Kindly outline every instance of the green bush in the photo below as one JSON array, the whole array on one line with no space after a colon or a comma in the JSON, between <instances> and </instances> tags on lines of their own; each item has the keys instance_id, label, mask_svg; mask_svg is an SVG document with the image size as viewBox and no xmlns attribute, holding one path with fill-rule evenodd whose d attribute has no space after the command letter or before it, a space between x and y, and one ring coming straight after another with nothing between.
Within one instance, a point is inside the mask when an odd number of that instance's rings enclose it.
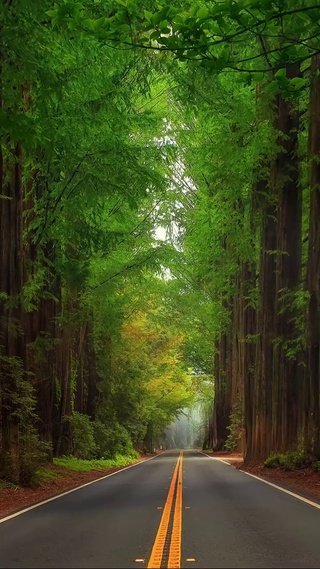
<instances>
[{"instance_id":1,"label":"green bush","mask_svg":"<svg viewBox=\"0 0 320 569\"><path fill-rule=\"evenodd\" d=\"M48 456L51 451L51 444L40 440L38 435L34 429L31 429L21 435L19 440L20 446L20 466L19 483L23 486L34 486L38 485L37 475L37 471L48 462Z\"/></svg>"},{"instance_id":2,"label":"green bush","mask_svg":"<svg viewBox=\"0 0 320 569\"><path fill-rule=\"evenodd\" d=\"M1 393L6 399L7 410L12 417L16 428L16 442L2 458L2 463L1 474L6 481L25 486L33 485L36 472L39 468L47 462L48 458L52 451L51 444L46 442L41 441L36 426L38 419L35 411L36 405L36 398L35 391L28 376L25 372L22 360L18 357L0 355L0 389Z\"/></svg>"},{"instance_id":3,"label":"green bush","mask_svg":"<svg viewBox=\"0 0 320 569\"><path fill-rule=\"evenodd\" d=\"M97 457L113 458L117 455L136 456L136 451L134 450L132 442L128 432L123 426L116 422L111 425L107 425L97 420L94 425L94 436L97 452Z\"/></svg>"},{"instance_id":4,"label":"green bush","mask_svg":"<svg viewBox=\"0 0 320 569\"><path fill-rule=\"evenodd\" d=\"M230 423L227 429L229 432L224 446L226 450L230 452L235 451L240 443L243 431L243 413L242 402L239 398L234 405L232 411L229 418L230 419Z\"/></svg>"},{"instance_id":5,"label":"green bush","mask_svg":"<svg viewBox=\"0 0 320 569\"><path fill-rule=\"evenodd\" d=\"M75 411L69 419L71 426L73 456L80 459L89 459L94 457L96 453L96 445L94 437L94 425L91 421L89 416Z\"/></svg>"},{"instance_id":6,"label":"green bush","mask_svg":"<svg viewBox=\"0 0 320 569\"><path fill-rule=\"evenodd\" d=\"M62 473L54 470L50 470L49 468L40 468L35 474L33 480L35 485L40 486L48 482L54 481L62 478L63 477Z\"/></svg>"},{"instance_id":7,"label":"green bush","mask_svg":"<svg viewBox=\"0 0 320 569\"><path fill-rule=\"evenodd\" d=\"M314 462L313 461L312 465L314 469L318 472L320 472L320 462L319 460Z\"/></svg>"},{"instance_id":8,"label":"green bush","mask_svg":"<svg viewBox=\"0 0 320 569\"><path fill-rule=\"evenodd\" d=\"M10 489L17 489L20 487L15 484L2 480L0 480L0 492L1 490Z\"/></svg>"},{"instance_id":9,"label":"green bush","mask_svg":"<svg viewBox=\"0 0 320 569\"><path fill-rule=\"evenodd\" d=\"M284 456L279 453L273 453L265 460L264 465L267 468L277 468L281 466L282 464L282 456Z\"/></svg>"},{"instance_id":10,"label":"green bush","mask_svg":"<svg viewBox=\"0 0 320 569\"><path fill-rule=\"evenodd\" d=\"M298 469L307 467L310 462L308 458L303 454L299 451L288 451L284 453L273 453L264 461L264 466L268 468L283 468L284 470L291 471Z\"/></svg>"},{"instance_id":11,"label":"green bush","mask_svg":"<svg viewBox=\"0 0 320 569\"><path fill-rule=\"evenodd\" d=\"M116 455L113 459L87 460L83 460L70 456L66 456L58 458L53 459L55 466L62 466L68 469L75 471L85 472L95 470L99 470L108 469L114 467L120 467L128 465L133 463L136 459L140 459L138 453L134 450L134 454L129 456L123 455Z\"/></svg>"}]
</instances>

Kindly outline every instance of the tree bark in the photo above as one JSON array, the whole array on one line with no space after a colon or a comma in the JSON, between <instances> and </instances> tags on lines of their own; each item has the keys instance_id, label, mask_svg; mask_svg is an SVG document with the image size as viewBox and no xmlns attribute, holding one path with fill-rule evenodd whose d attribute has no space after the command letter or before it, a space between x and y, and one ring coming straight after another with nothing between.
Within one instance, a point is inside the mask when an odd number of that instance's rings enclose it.
<instances>
[{"instance_id":1,"label":"tree bark","mask_svg":"<svg viewBox=\"0 0 320 569\"><path fill-rule=\"evenodd\" d=\"M279 95L277 99L277 121L276 126L279 132L278 143L280 147L277 156L274 172L276 176L273 182L275 187L278 191L277 233L276 300L275 308L276 312L276 336L278 340L277 348L274 352L274 391L273 418L274 432L273 445L274 449L283 450L296 447L297 442L298 410L299 403L298 398L302 385L299 384L298 361L299 354L295 352L296 348L297 332L294 320L296 313L294 309L291 295L297 291L301 277L301 233L302 211L302 192L299 180L298 138L299 120L299 113L292 103ZM298 64L290 64L287 69L287 77L291 79L300 76L300 69Z\"/></svg>"},{"instance_id":2,"label":"tree bark","mask_svg":"<svg viewBox=\"0 0 320 569\"><path fill-rule=\"evenodd\" d=\"M307 336L308 340L308 368L307 399L305 408L306 416L306 449L312 452L319 458L320 454L320 391L319 387L320 379L320 92L320 54L312 57L311 66L310 105L309 134L310 178L310 188L311 192L310 201L309 230L307 273L307 289L310 295L308 310Z\"/></svg>"},{"instance_id":3,"label":"tree bark","mask_svg":"<svg viewBox=\"0 0 320 569\"><path fill-rule=\"evenodd\" d=\"M4 295L0 302L0 313L1 373L2 440L1 461L1 469L5 470L4 474L14 482L19 482L19 418L16 413L17 409L16 397L18 393L17 377L11 364L17 359L23 369L25 362L25 340L22 328L23 314L20 296L23 286L24 279L23 264L23 223L22 219L23 209L22 175L21 170L21 149L17 144L11 156L12 164L4 164L2 151L0 155L0 165L1 185L0 192L6 199L0 198L0 257L1 261L0 282L0 292Z\"/></svg>"}]
</instances>

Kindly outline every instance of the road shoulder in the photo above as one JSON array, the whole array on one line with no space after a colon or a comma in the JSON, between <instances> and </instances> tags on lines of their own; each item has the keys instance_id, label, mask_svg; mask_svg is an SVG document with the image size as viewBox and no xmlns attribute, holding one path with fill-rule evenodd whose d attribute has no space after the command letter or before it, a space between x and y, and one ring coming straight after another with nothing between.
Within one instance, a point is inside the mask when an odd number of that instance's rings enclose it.
<instances>
[{"instance_id":1,"label":"road shoulder","mask_svg":"<svg viewBox=\"0 0 320 569\"><path fill-rule=\"evenodd\" d=\"M217 458L229 464L235 468L263 479L279 486L286 490L299 494L304 498L308 499L320 504L320 473L315 471L311 468L305 468L289 471L279 468L267 468L260 464L249 466L245 466L243 462L243 456L239 453L214 452L205 454L212 458Z\"/></svg>"},{"instance_id":2,"label":"road shoulder","mask_svg":"<svg viewBox=\"0 0 320 569\"><path fill-rule=\"evenodd\" d=\"M50 469L56 474L61 474L61 476L55 477L44 482L39 487L25 487L9 485L0 489L0 520L10 515L40 503L46 500L82 486L86 484L102 478L149 459L153 456L158 456L156 455L142 455L139 460L134 460L126 465L118 467L113 467L82 472L67 470L62 467L57 467L51 464Z\"/></svg>"}]
</instances>

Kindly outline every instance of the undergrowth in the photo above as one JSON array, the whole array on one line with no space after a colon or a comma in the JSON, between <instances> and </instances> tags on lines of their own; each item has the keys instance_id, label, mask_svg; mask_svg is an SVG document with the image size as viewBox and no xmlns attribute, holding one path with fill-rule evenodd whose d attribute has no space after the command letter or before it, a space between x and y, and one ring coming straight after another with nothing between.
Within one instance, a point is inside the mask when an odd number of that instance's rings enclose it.
<instances>
[{"instance_id":1,"label":"undergrowth","mask_svg":"<svg viewBox=\"0 0 320 569\"><path fill-rule=\"evenodd\" d=\"M62 457L58 458L54 458L54 464L58 466L62 466L74 471L88 471L100 469L105 469L113 467L118 467L125 466L139 459L139 454L135 450L133 454L127 455L117 455L112 459L100 459L84 460L76 458L72 456Z\"/></svg>"},{"instance_id":2,"label":"undergrowth","mask_svg":"<svg viewBox=\"0 0 320 569\"><path fill-rule=\"evenodd\" d=\"M288 471L292 471L303 468L306 468L312 464L312 460L308 457L299 451L288 451L284 453L274 452L265 460L264 465L267 468L282 468Z\"/></svg>"},{"instance_id":3,"label":"undergrowth","mask_svg":"<svg viewBox=\"0 0 320 569\"><path fill-rule=\"evenodd\" d=\"M117 455L112 459L98 459L87 460L81 459L71 456L65 456L53 459L53 463L55 466L64 467L65 471L54 470L49 467L43 467L38 469L34 474L28 485L32 487L37 487L45 485L45 483L68 477L68 471L87 472L95 470L102 470L110 468L125 466L131 464L140 458L139 454L135 450L133 453L126 455ZM16 489L20 487L4 480L0 480L0 490L8 489L9 488Z\"/></svg>"},{"instance_id":4,"label":"undergrowth","mask_svg":"<svg viewBox=\"0 0 320 569\"><path fill-rule=\"evenodd\" d=\"M0 480L0 490L9 489L17 489L18 487L17 485L10 482L8 482L4 480Z\"/></svg>"},{"instance_id":5,"label":"undergrowth","mask_svg":"<svg viewBox=\"0 0 320 569\"><path fill-rule=\"evenodd\" d=\"M43 468L39 469L35 474L33 478L33 485L38 486L40 486L46 482L55 480L60 479L63 477L63 473L47 468Z\"/></svg>"}]
</instances>

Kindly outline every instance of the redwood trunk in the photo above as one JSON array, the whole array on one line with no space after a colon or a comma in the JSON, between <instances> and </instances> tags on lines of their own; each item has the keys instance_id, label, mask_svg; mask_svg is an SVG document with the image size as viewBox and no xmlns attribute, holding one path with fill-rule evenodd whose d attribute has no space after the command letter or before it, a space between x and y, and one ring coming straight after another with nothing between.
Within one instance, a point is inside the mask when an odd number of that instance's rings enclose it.
<instances>
[{"instance_id":1,"label":"redwood trunk","mask_svg":"<svg viewBox=\"0 0 320 569\"><path fill-rule=\"evenodd\" d=\"M14 360L23 367L25 360L25 341L22 329L22 311L20 296L23 286L23 224L22 220L23 204L21 166L21 151L17 145L12 156L13 165L4 165L2 152L0 154L1 184L0 193L9 199L0 199L0 258L1 262L0 281L0 291L5 297L0 300L0 335L1 351L0 370L1 380L2 432L1 469L5 470L4 474L15 482L19 482L19 420L16 413L17 409L17 404L16 400L19 389L17 383L18 379L13 370ZM10 179L5 182L6 175Z\"/></svg>"},{"instance_id":2,"label":"redwood trunk","mask_svg":"<svg viewBox=\"0 0 320 569\"><path fill-rule=\"evenodd\" d=\"M311 192L309 226L308 258L307 269L307 289L310 294L308 313L308 391L309 396L306 407L307 450L311 450L320 458L320 418L319 413L320 401L319 397L320 367L320 75L320 54L312 57L311 69L310 112L309 137L310 173L310 182Z\"/></svg>"},{"instance_id":3,"label":"redwood trunk","mask_svg":"<svg viewBox=\"0 0 320 569\"><path fill-rule=\"evenodd\" d=\"M278 143L281 148L278 153L275 168L276 178L273 182L278 190L278 203L277 254L276 281L277 290L276 303L276 336L280 340L275 355L274 379L275 395L273 409L273 418L274 434L273 445L275 449L284 450L295 447L297 442L299 392L303 388L299 384L298 353L295 352L296 346L297 332L294 319L296 315L295 310L292 306L292 294L296 291L300 283L301 263L301 231L302 209L302 193L299 181L298 139L299 115L293 104L286 100L282 96L278 96L278 113L277 127L279 131ZM300 77L299 65L291 64L287 70L287 78Z\"/></svg>"}]
</instances>

